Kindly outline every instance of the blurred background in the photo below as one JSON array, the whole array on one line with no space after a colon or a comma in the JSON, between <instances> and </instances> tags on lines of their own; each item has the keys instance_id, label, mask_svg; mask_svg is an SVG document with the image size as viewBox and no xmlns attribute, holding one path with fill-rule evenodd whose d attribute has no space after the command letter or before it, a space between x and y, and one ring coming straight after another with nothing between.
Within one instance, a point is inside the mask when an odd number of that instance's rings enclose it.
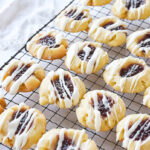
<instances>
[{"instance_id":1,"label":"blurred background","mask_svg":"<svg viewBox=\"0 0 150 150\"><path fill-rule=\"evenodd\" d=\"M30 36L34 34L37 30L45 24L52 18L71 1L69 0L0 0L0 66L2 66L4 62L5 62L18 50L23 46Z\"/></svg>"}]
</instances>

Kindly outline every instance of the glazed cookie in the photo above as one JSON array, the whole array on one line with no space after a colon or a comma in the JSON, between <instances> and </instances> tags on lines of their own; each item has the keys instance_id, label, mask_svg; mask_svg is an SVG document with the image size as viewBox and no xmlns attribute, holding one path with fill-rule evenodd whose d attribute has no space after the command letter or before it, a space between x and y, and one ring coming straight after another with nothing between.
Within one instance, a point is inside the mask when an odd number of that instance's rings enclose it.
<instances>
[{"instance_id":1,"label":"glazed cookie","mask_svg":"<svg viewBox=\"0 0 150 150\"><path fill-rule=\"evenodd\" d=\"M39 101L41 105L45 105L49 103L51 104L55 104L54 103L61 108L69 108L77 104L78 104L79 100L82 98L86 91L84 84L78 77L73 77L69 72L65 71L63 69L59 69L56 71L50 71L46 78L42 81L39 92L40 97Z\"/></svg>"},{"instance_id":2,"label":"glazed cookie","mask_svg":"<svg viewBox=\"0 0 150 150\"><path fill-rule=\"evenodd\" d=\"M83 73L89 74L94 73L98 71L108 63L108 56L107 52L106 52L101 48L101 44L94 42L77 42L73 44L72 44L69 49L67 53L66 59L65 60L65 64L68 69L72 70L77 73L80 73L85 74Z\"/></svg>"},{"instance_id":3,"label":"glazed cookie","mask_svg":"<svg viewBox=\"0 0 150 150\"><path fill-rule=\"evenodd\" d=\"M0 114L3 112L6 107L6 105L7 105L5 101L4 96L1 92L0 95Z\"/></svg>"},{"instance_id":4,"label":"glazed cookie","mask_svg":"<svg viewBox=\"0 0 150 150\"><path fill-rule=\"evenodd\" d=\"M95 142L92 140L88 139L88 135L86 134L84 130L67 129L61 128L63 129L53 129L44 134L40 140L37 145L37 150L98 150L98 149Z\"/></svg>"},{"instance_id":5,"label":"glazed cookie","mask_svg":"<svg viewBox=\"0 0 150 150\"><path fill-rule=\"evenodd\" d=\"M38 110L33 108L31 108L23 103L19 104L21 105L17 105L10 108L4 111L0 116L0 121L1 119L0 126L0 141L4 144L10 147L14 147L14 149L19 150L21 149L24 150L31 148L33 145L37 144L38 141L45 132L46 128L46 119L44 115Z\"/></svg>"},{"instance_id":6,"label":"glazed cookie","mask_svg":"<svg viewBox=\"0 0 150 150\"><path fill-rule=\"evenodd\" d=\"M137 56L143 57L150 58L150 29L147 29L143 30L137 31L131 34L127 39L127 50L128 48L130 52Z\"/></svg>"},{"instance_id":7,"label":"glazed cookie","mask_svg":"<svg viewBox=\"0 0 150 150\"><path fill-rule=\"evenodd\" d=\"M80 0L82 4L89 6L99 6L108 4L113 0Z\"/></svg>"},{"instance_id":8,"label":"glazed cookie","mask_svg":"<svg viewBox=\"0 0 150 150\"><path fill-rule=\"evenodd\" d=\"M81 101L80 105L76 110L77 118L80 123L84 126L97 131L107 131L111 129L125 116L126 110L125 105L121 98L118 95L108 91L100 90L96 90L86 93Z\"/></svg>"},{"instance_id":9,"label":"glazed cookie","mask_svg":"<svg viewBox=\"0 0 150 150\"><path fill-rule=\"evenodd\" d=\"M90 27L89 32L90 33L88 33L91 38L92 39L98 42L104 43L109 45L110 46L119 46L125 43L126 41L127 30L126 29L126 24L122 21L117 18L118 17L110 16L104 16L106 17L102 17L94 21L93 22Z\"/></svg>"},{"instance_id":10,"label":"glazed cookie","mask_svg":"<svg viewBox=\"0 0 150 150\"><path fill-rule=\"evenodd\" d=\"M52 30L51 31L47 33L43 32L41 32L35 35L27 44L27 49L33 56L38 58L41 59L41 58L46 60L50 60L59 59L65 56L67 51L68 43L67 41L61 33L57 33L56 31Z\"/></svg>"},{"instance_id":11,"label":"glazed cookie","mask_svg":"<svg viewBox=\"0 0 150 150\"><path fill-rule=\"evenodd\" d=\"M113 6L112 9L112 13L118 17L122 19L136 20L137 19L145 19L149 17L150 15L150 10L149 12L150 4L150 0L116 0L116 1Z\"/></svg>"},{"instance_id":12,"label":"glazed cookie","mask_svg":"<svg viewBox=\"0 0 150 150\"><path fill-rule=\"evenodd\" d=\"M103 74L103 77L106 83L113 87L116 90L125 93L136 93L144 91L146 88L150 86L150 69L142 59L139 59L131 56L127 56L129 57L122 58L115 60L107 66Z\"/></svg>"},{"instance_id":13,"label":"glazed cookie","mask_svg":"<svg viewBox=\"0 0 150 150\"><path fill-rule=\"evenodd\" d=\"M143 104L149 108L150 108L150 87L148 87L144 93Z\"/></svg>"},{"instance_id":14,"label":"glazed cookie","mask_svg":"<svg viewBox=\"0 0 150 150\"><path fill-rule=\"evenodd\" d=\"M2 86L5 90L12 94L15 94L19 92L28 92L33 90L39 87L40 84L42 80L45 76L45 72L40 65L35 63L36 62L31 61L25 62L20 60L17 60L13 61L9 64L3 69L2 76L1 80Z\"/></svg>"},{"instance_id":15,"label":"glazed cookie","mask_svg":"<svg viewBox=\"0 0 150 150\"><path fill-rule=\"evenodd\" d=\"M57 25L61 30L69 32L79 32L85 30L89 29L88 28L88 26L92 19L90 15L88 10L85 7L81 6L74 6L72 5L65 10L57 17L56 22Z\"/></svg>"},{"instance_id":16,"label":"glazed cookie","mask_svg":"<svg viewBox=\"0 0 150 150\"><path fill-rule=\"evenodd\" d=\"M134 114L130 115L125 118L118 123L116 131L117 131L117 140L119 141L123 141L123 147L127 149L128 150L149 150L150 146L150 116L146 114Z\"/></svg>"}]
</instances>

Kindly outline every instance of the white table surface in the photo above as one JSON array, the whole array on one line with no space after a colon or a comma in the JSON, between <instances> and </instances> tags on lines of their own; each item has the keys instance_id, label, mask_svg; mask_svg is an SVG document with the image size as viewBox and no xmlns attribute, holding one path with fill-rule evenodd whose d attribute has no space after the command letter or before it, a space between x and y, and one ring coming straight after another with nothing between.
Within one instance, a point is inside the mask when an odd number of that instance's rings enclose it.
<instances>
[{"instance_id":1,"label":"white table surface","mask_svg":"<svg viewBox=\"0 0 150 150\"><path fill-rule=\"evenodd\" d=\"M10 59L10 57L14 55L17 51L19 49L15 49L17 50L15 51L10 49L5 51L1 50L0 51L0 68L4 63L5 62L9 59ZM53 0L55 1L54 6L55 4L55 14L56 14L66 6L71 0ZM3 0L0 0L0 4L1 4L0 8L2 8L3 3L4 5ZM51 18L55 16L54 15L54 14L53 14ZM50 19L50 18L48 18L48 22Z\"/></svg>"}]
</instances>

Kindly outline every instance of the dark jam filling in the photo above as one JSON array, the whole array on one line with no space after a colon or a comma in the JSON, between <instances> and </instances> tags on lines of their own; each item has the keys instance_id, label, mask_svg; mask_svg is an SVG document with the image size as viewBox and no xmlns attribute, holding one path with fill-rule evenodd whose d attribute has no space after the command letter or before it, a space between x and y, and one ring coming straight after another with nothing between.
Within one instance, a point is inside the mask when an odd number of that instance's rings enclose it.
<instances>
[{"instance_id":1,"label":"dark jam filling","mask_svg":"<svg viewBox=\"0 0 150 150\"><path fill-rule=\"evenodd\" d=\"M101 115L103 118L107 117L107 113L111 114L110 108L115 104L114 100L110 97L106 96L107 102L108 105L106 106L104 104L102 100L103 99L103 95L97 94L98 100L98 110L100 111ZM94 101L92 98L92 105L94 108ZM109 108L108 106L109 105Z\"/></svg>"},{"instance_id":2,"label":"dark jam filling","mask_svg":"<svg viewBox=\"0 0 150 150\"><path fill-rule=\"evenodd\" d=\"M48 46L50 48L56 48L60 46L58 45L56 45L55 37L50 35L48 35L44 37L40 39L39 38L39 43L45 46Z\"/></svg>"},{"instance_id":3,"label":"dark jam filling","mask_svg":"<svg viewBox=\"0 0 150 150\"><path fill-rule=\"evenodd\" d=\"M86 61L90 60L91 58L94 53L95 49L96 49L95 46L89 44L88 46L91 50L89 54L86 59ZM85 60L84 59L86 52L84 50L80 50L78 54L78 56L81 60Z\"/></svg>"},{"instance_id":4,"label":"dark jam filling","mask_svg":"<svg viewBox=\"0 0 150 150\"><path fill-rule=\"evenodd\" d=\"M55 86L58 92L58 93L63 100L64 96L63 94L65 93L69 99L70 98L71 98L69 94L67 92L64 86L64 84L62 84L60 83L59 78L54 80L53 80L50 82L54 85L52 86ZM69 89L71 96L74 90L74 88L71 80L69 76L67 75L64 76L64 77L65 86Z\"/></svg>"},{"instance_id":5,"label":"dark jam filling","mask_svg":"<svg viewBox=\"0 0 150 150\"><path fill-rule=\"evenodd\" d=\"M129 138L132 139L134 138L135 141L141 140L142 141L146 140L150 135L150 119L144 119L146 120L142 120L141 122L134 131L130 134ZM128 127L130 128L129 129L133 126L132 125Z\"/></svg>"},{"instance_id":6,"label":"dark jam filling","mask_svg":"<svg viewBox=\"0 0 150 150\"><path fill-rule=\"evenodd\" d=\"M72 142L73 141L66 136L64 136L64 141L63 139L61 150L67 150L69 146L71 146L72 145L73 147ZM71 149L71 150L75 150L73 149ZM69 149L69 150L70 150L70 149Z\"/></svg>"},{"instance_id":7,"label":"dark jam filling","mask_svg":"<svg viewBox=\"0 0 150 150\"><path fill-rule=\"evenodd\" d=\"M80 20L86 17L86 15L85 17L83 12L81 12L81 13L77 15L75 14L77 10L70 10L69 12L65 12L65 16L70 17L68 18L73 18L75 20Z\"/></svg>"},{"instance_id":8,"label":"dark jam filling","mask_svg":"<svg viewBox=\"0 0 150 150\"><path fill-rule=\"evenodd\" d=\"M120 26L110 29L110 31L117 30L124 30L126 29L122 26ZM105 28L105 29L111 25L115 23L113 22L109 22L102 27Z\"/></svg>"},{"instance_id":9,"label":"dark jam filling","mask_svg":"<svg viewBox=\"0 0 150 150\"><path fill-rule=\"evenodd\" d=\"M142 47L150 47L150 40L148 41L145 40L150 39L150 33L146 34L139 42L139 46Z\"/></svg>"},{"instance_id":10,"label":"dark jam filling","mask_svg":"<svg viewBox=\"0 0 150 150\"><path fill-rule=\"evenodd\" d=\"M13 79L15 81L19 79L31 66L31 64L24 65L24 63L21 67L19 72L18 73ZM12 75L14 71L18 68L18 66L14 66L10 72L9 76L10 75Z\"/></svg>"},{"instance_id":11,"label":"dark jam filling","mask_svg":"<svg viewBox=\"0 0 150 150\"><path fill-rule=\"evenodd\" d=\"M145 0L126 0L126 8L130 9L131 8L137 8L144 4L145 4Z\"/></svg>"},{"instance_id":12,"label":"dark jam filling","mask_svg":"<svg viewBox=\"0 0 150 150\"><path fill-rule=\"evenodd\" d=\"M144 66L140 64L132 64L128 65L126 68L122 68L120 71L120 76L123 77L130 77L135 75L143 71L144 70Z\"/></svg>"},{"instance_id":13,"label":"dark jam filling","mask_svg":"<svg viewBox=\"0 0 150 150\"><path fill-rule=\"evenodd\" d=\"M13 114L10 122L14 120L15 119L19 118L23 113L25 113L21 120L20 120L19 124L15 133L15 135L19 133L20 134L22 134L26 128L27 124L29 123L30 119L25 123L26 120L28 116L28 111L24 110L26 109L22 109L18 112L14 112ZM33 123L34 122L32 122L28 130L30 129Z\"/></svg>"}]
</instances>

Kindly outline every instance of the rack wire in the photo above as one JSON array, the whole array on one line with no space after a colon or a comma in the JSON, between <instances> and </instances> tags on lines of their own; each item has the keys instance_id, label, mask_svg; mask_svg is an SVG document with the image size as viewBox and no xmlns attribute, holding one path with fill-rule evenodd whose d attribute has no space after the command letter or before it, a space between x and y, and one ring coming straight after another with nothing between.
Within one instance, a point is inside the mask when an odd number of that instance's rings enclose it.
<instances>
[{"instance_id":1,"label":"rack wire","mask_svg":"<svg viewBox=\"0 0 150 150\"><path fill-rule=\"evenodd\" d=\"M116 142L116 138L115 127L113 130L106 132L96 132L87 128L84 128L77 120L75 112L76 107L69 109L60 109L54 105L41 106L38 101L39 99L38 93L38 89L32 92L24 93L20 93L15 95L11 95L5 92L5 98L9 108L13 105L23 102L27 104L32 107L36 108L40 110L45 114L47 121L47 130L54 128L64 128L85 129L91 139L95 140L100 150L123 150L120 142ZM143 97L143 93L133 94L125 94L115 91L109 86L105 83L102 77L102 74L104 70L103 68L102 70L94 74L88 75L75 74L74 72L70 71L73 75L79 76L81 80L85 83L87 90L88 91L96 89L103 89L111 91L119 95L124 101L126 105L127 110L127 114L140 113L145 113L150 114L150 110L141 104ZM64 64L64 58L62 59L50 61L51 60L40 60L31 56L29 52L26 49L26 43L22 48L3 65L0 69L1 70L10 62L14 59L24 60L31 59L38 63L48 72L52 70L56 70L60 68L67 70ZM124 45L119 47L110 47L103 44L102 46L104 50L108 52L109 56L109 63L113 60L131 55ZM128 27L129 34L140 29L150 28L150 18L145 20L130 21L124 20L127 24L127 29ZM90 11L91 16L95 19L100 17L105 16L111 15L110 11L111 9L112 3L104 6L98 7L87 7ZM84 32L74 33L63 32L63 33L68 40L69 44L79 41L91 41L87 34L87 32L83 31ZM49 31L50 29L54 29L60 32L62 32L55 27L55 19L59 14L56 16L41 28L36 34L42 31ZM9 150L10 148L0 143L0 150ZM78 5L78 1L71 1L63 10L67 8L69 5L74 4ZM150 65L150 59L145 59L148 65Z\"/></svg>"}]
</instances>

